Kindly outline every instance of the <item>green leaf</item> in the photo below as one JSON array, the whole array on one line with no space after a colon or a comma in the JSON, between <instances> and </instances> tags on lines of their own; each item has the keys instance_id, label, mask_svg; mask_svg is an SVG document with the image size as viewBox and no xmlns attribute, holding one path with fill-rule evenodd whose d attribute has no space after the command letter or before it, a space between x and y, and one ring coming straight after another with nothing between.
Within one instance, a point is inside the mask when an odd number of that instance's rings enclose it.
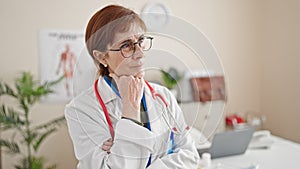
<instances>
[{"instance_id":1,"label":"green leaf","mask_svg":"<svg viewBox=\"0 0 300 169\"><path fill-rule=\"evenodd\" d=\"M29 96L32 92L32 90L34 86L33 75L32 77L31 73L27 72L23 72L21 77L16 79L16 86L19 86L19 95L25 97Z\"/></svg>"},{"instance_id":2,"label":"green leaf","mask_svg":"<svg viewBox=\"0 0 300 169\"><path fill-rule=\"evenodd\" d=\"M64 76L62 76L57 79L58 80L50 81L49 82L47 81L45 82L36 89L35 94L37 96L44 96L50 93L53 93L53 90L49 89L60 82L64 79Z\"/></svg>"},{"instance_id":3,"label":"green leaf","mask_svg":"<svg viewBox=\"0 0 300 169\"><path fill-rule=\"evenodd\" d=\"M25 168L19 165L15 165L15 167L14 165L15 169L25 169Z\"/></svg>"},{"instance_id":4,"label":"green leaf","mask_svg":"<svg viewBox=\"0 0 300 169\"><path fill-rule=\"evenodd\" d=\"M31 169L43 169L44 167L43 168L45 160L43 157L32 157L31 165Z\"/></svg>"},{"instance_id":5,"label":"green leaf","mask_svg":"<svg viewBox=\"0 0 300 169\"><path fill-rule=\"evenodd\" d=\"M25 113L29 112L29 108L28 105L24 99L20 99L19 103L21 108L23 109Z\"/></svg>"},{"instance_id":6,"label":"green leaf","mask_svg":"<svg viewBox=\"0 0 300 169\"><path fill-rule=\"evenodd\" d=\"M36 81L34 81L32 74L28 72L23 72L21 77L17 79L16 80L15 85L17 89L20 102L21 104L21 100L24 103L28 103L28 105L32 105L40 99L41 97L53 92L51 89L52 86L60 82L64 77L64 76L59 77L59 79L48 82L45 82L45 83L41 85ZM23 103L23 107L25 107L24 105Z\"/></svg>"},{"instance_id":7,"label":"green leaf","mask_svg":"<svg viewBox=\"0 0 300 169\"><path fill-rule=\"evenodd\" d=\"M5 92L4 93L4 88L2 83L0 83L0 96L4 94Z\"/></svg>"},{"instance_id":8,"label":"green leaf","mask_svg":"<svg viewBox=\"0 0 300 169\"><path fill-rule=\"evenodd\" d=\"M8 95L16 98L17 97L16 94L10 86L9 88L9 85L4 83L4 85L1 81L0 86L0 96L3 95Z\"/></svg>"},{"instance_id":9,"label":"green leaf","mask_svg":"<svg viewBox=\"0 0 300 169\"><path fill-rule=\"evenodd\" d=\"M14 166L16 169L44 169L44 165L45 161L44 157L41 157L31 156L30 163L29 165L28 157L22 158L19 162L19 164ZM32 166L29 166L30 165Z\"/></svg>"},{"instance_id":10,"label":"green leaf","mask_svg":"<svg viewBox=\"0 0 300 169\"><path fill-rule=\"evenodd\" d=\"M35 92L34 94L37 96L44 95L50 92L51 91L47 90L44 86L38 86L38 87Z\"/></svg>"},{"instance_id":11,"label":"green leaf","mask_svg":"<svg viewBox=\"0 0 300 169\"><path fill-rule=\"evenodd\" d=\"M39 148L39 147L41 144L49 135L57 130L56 128L52 128L52 129L47 131L40 136L33 145L33 148L36 152Z\"/></svg>"},{"instance_id":12,"label":"green leaf","mask_svg":"<svg viewBox=\"0 0 300 169\"><path fill-rule=\"evenodd\" d=\"M33 146L33 147L36 152L43 141L44 141L46 137L48 137L51 133L55 132L58 128L60 126L64 124L65 124L65 118L66 117L62 116L43 124L38 126L34 128L35 131L44 130L45 130L41 136L37 138Z\"/></svg>"},{"instance_id":13,"label":"green leaf","mask_svg":"<svg viewBox=\"0 0 300 169\"><path fill-rule=\"evenodd\" d=\"M46 85L50 87L57 84L62 81L65 77L63 74L62 76L58 78L58 79L53 81L47 82L42 86L45 86Z\"/></svg>"},{"instance_id":14,"label":"green leaf","mask_svg":"<svg viewBox=\"0 0 300 169\"><path fill-rule=\"evenodd\" d=\"M17 169L29 169L29 163L28 158L24 157L26 158L21 158L23 159L19 160L19 165L18 165L13 166Z\"/></svg>"},{"instance_id":15,"label":"green leaf","mask_svg":"<svg viewBox=\"0 0 300 169\"><path fill-rule=\"evenodd\" d=\"M26 123L22 120L21 119L19 113L15 112L12 108L8 108L4 105L2 105L0 111L0 119L1 129L4 130L15 127L17 128L24 125Z\"/></svg>"},{"instance_id":16,"label":"green leaf","mask_svg":"<svg viewBox=\"0 0 300 169\"><path fill-rule=\"evenodd\" d=\"M181 77L176 69L171 67L168 71L169 72L162 70L159 71L162 73L162 79L165 86L170 89L174 88L179 81L180 81L182 77Z\"/></svg>"},{"instance_id":17,"label":"green leaf","mask_svg":"<svg viewBox=\"0 0 300 169\"><path fill-rule=\"evenodd\" d=\"M45 129L47 129L60 126L63 124L65 124L65 118L66 117L62 116L60 117L59 117L50 121L46 123L35 127L34 130Z\"/></svg>"},{"instance_id":18,"label":"green leaf","mask_svg":"<svg viewBox=\"0 0 300 169\"><path fill-rule=\"evenodd\" d=\"M12 141L11 141L0 139L0 146L2 146L6 148L8 153L12 154L16 154L20 153L20 150L18 144Z\"/></svg>"},{"instance_id":19,"label":"green leaf","mask_svg":"<svg viewBox=\"0 0 300 169\"><path fill-rule=\"evenodd\" d=\"M37 132L31 131L29 132L27 132L23 134L23 136L27 144L32 144L33 141L37 138L38 134Z\"/></svg>"}]
</instances>

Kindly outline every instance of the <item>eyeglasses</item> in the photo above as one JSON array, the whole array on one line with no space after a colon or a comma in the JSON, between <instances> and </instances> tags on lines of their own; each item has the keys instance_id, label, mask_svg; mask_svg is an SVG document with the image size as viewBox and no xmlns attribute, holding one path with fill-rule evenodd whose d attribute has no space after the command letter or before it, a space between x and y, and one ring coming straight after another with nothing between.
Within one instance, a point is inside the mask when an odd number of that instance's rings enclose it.
<instances>
[{"instance_id":1,"label":"eyeglasses","mask_svg":"<svg viewBox=\"0 0 300 169\"><path fill-rule=\"evenodd\" d=\"M133 42L132 40L126 40L126 41L122 43L121 47L118 49L109 49L109 51L120 51L122 55L124 58L128 58L132 56L133 56L136 51L136 45L140 45L138 46L144 51L149 51L152 46L152 41L153 37L145 36L141 36L137 42Z\"/></svg>"}]
</instances>

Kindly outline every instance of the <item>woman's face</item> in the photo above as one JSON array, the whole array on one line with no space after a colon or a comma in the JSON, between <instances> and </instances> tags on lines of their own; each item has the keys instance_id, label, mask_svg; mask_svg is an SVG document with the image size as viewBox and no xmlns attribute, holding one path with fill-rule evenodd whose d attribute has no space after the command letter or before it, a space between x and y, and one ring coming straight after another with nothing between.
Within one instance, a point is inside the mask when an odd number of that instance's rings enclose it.
<instances>
[{"instance_id":1,"label":"woman's face","mask_svg":"<svg viewBox=\"0 0 300 169\"><path fill-rule=\"evenodd\" d=\"M144 54L143 50L141 49L139 45L135 44L135 52L131 57L125 58L123 56L121 52L122 51L112 51L108 50L107 56L105 57L105 61L108 66L110 73L114 73L118 76L127 75L139 76L143 76ZM127 32L121 32L116 34L113 41L112 45L108 45L108 49L118 49L122 46L126 45L130 42L136 42L143 36L144 32L142 28L137 24L133 24Z\"/></svg>"}]
</instances>

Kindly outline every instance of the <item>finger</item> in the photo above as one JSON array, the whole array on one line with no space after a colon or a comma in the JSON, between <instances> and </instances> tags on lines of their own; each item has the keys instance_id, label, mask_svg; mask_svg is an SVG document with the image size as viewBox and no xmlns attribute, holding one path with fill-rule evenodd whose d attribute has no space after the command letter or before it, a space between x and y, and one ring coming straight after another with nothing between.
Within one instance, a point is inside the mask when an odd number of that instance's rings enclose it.
<instances>
[{"instance_id":1,"label":"finger","mask_svg":"<svg viewBox=\"0 0 300 169\"><path fill-rule=\"evenodd\" d=\"M144 82L144 78L143 77L139 78L142 80L140 81ZM145 83L143 83L143 84L144 84Z\"/></svg>"},{"instance_id":2,"label":"finger","mask_svg":"<svg viewBox=\"0 0 300 169\"><path fill-rule=\"evenodd\" d=\"M132 97L134 101L136 101L140 100L143 92L142 91L142 83L141 79L137 78L134 78L132 84L130 85L132 92Z\"/></svg>"},{"instance_id":3,"label":"finger","mask_svg":"<svg viewBox=\"0 0 300 169\"><path fill-rule=\"evenodd\" d=\"M138 92L142 92L144 84L143 79L144 78L139 79L141 78L136 78L135 81L136 84L135 84L138 91Z\"/></svg>"},{"instance_id":4,"label":"finger","mask_svg":"<svg viewBox=\"0 0 300 169\"><path fill-rule=\"evenodd\" d=\"M142 71L138 72L135 76L137 78L141 79L144 75L144 71Z\"/></svg>"},{"instance_id":5,"label":"finger","mask_svg":"<svg viewBox=\"0 0 300 169\"><path fill-rule=\"evenodd\" d=\"M136 90L135 87L136 87L135 83L135 79L131 79L129 86L129 99L135 102L136 101L135 94Z\"/></svg>"},{"instance_id":6,"label":"finger","mask_svg":"<svg viewBox=\"0 0 300 169\"><path fill-rule=\"evenodd\" d=\"M102 150L106 151L110 150L111 146L108 146L102 145Z\"/></svg>"},{"instance_id":7,"label":"finger","mask_svg":"<svg viewBox=\"0 0 300 169\"><path fill-rule=\"evenodd\" d=\"M109 147L112 147L112 144L108 143L110 142L106 142L102 145L102 149L106 150L111 148Z\"/></svg>"},{"instance_id":8,"label":"finger","mask_svg":"<svg viewBox=\"0 0 300 169\"><path fill-rule=\"evenodd\" d=\"M139 94L139 99L141 99L143 95L144 87L144 80L142 77L141 80L140 78L138 82L140 82L138 84L139 92L140 96Z\"/></svg>"},{"instance_id":9,"label":"finger","mask_svg":"<svg viewBox=\"0 0 300 169\"><path fill-rule=\"evenodd\" d=\"M106 143L105 141L103 145L108 146L112 146L113 144L113 142L111 141L106 141Z\"/></svg>"}]
</instances>

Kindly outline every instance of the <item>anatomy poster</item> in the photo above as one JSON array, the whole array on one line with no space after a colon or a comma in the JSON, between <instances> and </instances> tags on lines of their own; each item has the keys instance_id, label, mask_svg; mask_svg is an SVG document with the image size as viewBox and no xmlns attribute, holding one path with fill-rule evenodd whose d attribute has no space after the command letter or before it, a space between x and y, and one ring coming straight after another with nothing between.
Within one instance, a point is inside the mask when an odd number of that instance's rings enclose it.
<instances>
[{"instance_id":1,"label":"anatomy poster","mask_svg":"<svg viewBox=\"0 0 300 169\"><path fill-rule=\"evenodd\" d=\"M70 100L73 96L73 81L75 69L80 73L80 66L77 65L80 54L81 55L84 48L84 33L81 31L72 31L50 30L41 30L39 33L39 44L40 66L40 79L41 83L58 79L59 77L64 76L63 80L53 87L54 93L49 95L43 99L43 101L58 102L65 102Z\"/></svg>"}]
</instances>

